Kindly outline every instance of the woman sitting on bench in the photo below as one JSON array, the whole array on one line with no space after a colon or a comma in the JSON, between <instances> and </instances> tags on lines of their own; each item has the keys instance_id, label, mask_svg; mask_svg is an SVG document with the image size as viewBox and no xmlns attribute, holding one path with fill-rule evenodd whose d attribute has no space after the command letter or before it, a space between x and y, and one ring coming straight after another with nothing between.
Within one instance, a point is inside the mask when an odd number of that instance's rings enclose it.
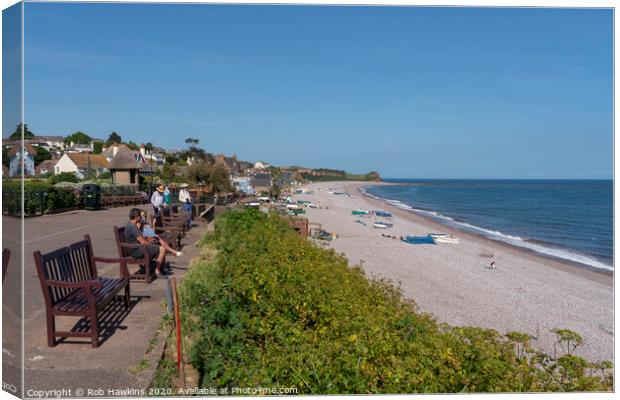
<instances>
[{"instance_id":1,"label":"woman sitting on bench","mask_svg":"<svg viewBox=\"0 0 620 400\"><path fill-rule=\"evenodd\" d=\"M141 210L141 217L140 222L138 226L144 237L148 241L152 243L160 246L164 248L164 250L169 252L173 254L178 257L183 256L183 252L173 249L165 238L163 238L159 235L157 235L153 228L149 225L147 213L143 210Z\"/></svg>"},{"instance_id":2,"label":"woman sitting on bench","mask_svg":"<svg viewBox=\"0 0 620 400\"><path fill-rule=\"evenodd\" d=\"M132 208L129 213L129 221L125 226L124 234L126 242L129 244L140 244L145 246L132 249L130 255L137 259L144 257L145 251L148 252L149 258L152 260L156 260L156 265L160 274L165 275L168 273L164 271L165 265L165 257L166 251L164 247L148 241L143 235L140 229L141 217L141 210L137 208Z\"/></svg>"}]
</instances>

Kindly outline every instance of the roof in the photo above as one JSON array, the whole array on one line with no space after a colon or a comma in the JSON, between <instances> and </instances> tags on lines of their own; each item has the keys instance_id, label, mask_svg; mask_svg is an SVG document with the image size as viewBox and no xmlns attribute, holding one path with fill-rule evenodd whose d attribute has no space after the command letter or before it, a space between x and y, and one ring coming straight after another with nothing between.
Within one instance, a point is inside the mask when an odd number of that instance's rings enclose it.
<instances>
[{"instance_id":1,"label":"roof","mask_svg":"<svg viewBox=\"0 0 620 400\"><path fill-rule=\"evenodd\" d=\"M113 158L114 156L114 151L115 145L111 145L104 150L101 154L105 156L107 158ZM132 152L134 151L130 149L124 144L118 144L117 147L118 147L118 151L125 150Z\"/></svg>"},{"instance_id":2,"label":"roof","mask_svg":"<svg viewBox=\"0 0 620 400\"><path fill-rule=\"evenodd\" d=\"M56 136L51 135L47 136L36 136L35 139L45 141L57 141L62 142L64 141L64 137L62 136Z\"/></svg>"},{"instance_id":3,"label":"roof","mask_svg":"<svg viewBox=\"0 0 620 400\"><path fill-rule=\"evenodd\" d=\"M38 165L35 169L35 175L40 175L42 170L44 169L48 171L53 171L54 168L59 159L52 159L48 160L45 160Z\"/></svg>"},{"instance_id":4,"label":"roof","mask_svg":"<svg viewBox=\"0 0 620 400\"><path fill-rule=\"evenodd\" d=\"M77 166L79 168L108 168L108 161L104 156L100 155L95 155L88 153L65 153Z\"/></svg>"},{"instance_id":5,"label":"roof","mask_svg":"<svg viewBox=\"0 0 620 400\"><path fill-rule=\"evenodd\" d=\"M125 146L121 145L116 155L112 159L109 164L109 169L142 169L145 165L137 161L134 157L134 151Z\"/></svg>"},{"instance_id":6,"label":"roof","mask_svg":"<svg viewBox=\"0 0 620 400\"><path fill-rule=\"evenodd\" d=\"M267 186L271 186L271 178L270 174L257 174L252 177L251 182L252 186L260 186L262 187Z\"/></svg>"},{"instance_id":7,"label":"roof","mask_svg":"<svg viewBox=\"0 0 620 400\"><path fill-rule=\"evenodd\" d=\"M8 157L16 155L18 151L22 146L22 145L17 144L19 145L13 145L8 152ZM35 148L32 145L28 144L24 144L23 146L28 154L30 154L34 155L37 153Z\"/></svg>"}]
</instances>

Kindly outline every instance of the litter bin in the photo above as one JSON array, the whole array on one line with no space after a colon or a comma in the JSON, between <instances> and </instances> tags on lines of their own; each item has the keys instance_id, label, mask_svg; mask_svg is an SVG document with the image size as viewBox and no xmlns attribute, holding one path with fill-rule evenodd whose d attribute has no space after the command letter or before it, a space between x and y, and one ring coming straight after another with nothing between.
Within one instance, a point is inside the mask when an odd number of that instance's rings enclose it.
<instances>
[{"instance_id":1,"label":"litter bin","mask_svg":"<svg viewBox=\"0 0 620 400\"><path fill-rule=\"evenodd\" d=\"M90 210L96 210L100 209L101 205L100 190L100 186L96 184L84 184L83 187L84 205L85 209Z\"/></svg>"}]
</instances>

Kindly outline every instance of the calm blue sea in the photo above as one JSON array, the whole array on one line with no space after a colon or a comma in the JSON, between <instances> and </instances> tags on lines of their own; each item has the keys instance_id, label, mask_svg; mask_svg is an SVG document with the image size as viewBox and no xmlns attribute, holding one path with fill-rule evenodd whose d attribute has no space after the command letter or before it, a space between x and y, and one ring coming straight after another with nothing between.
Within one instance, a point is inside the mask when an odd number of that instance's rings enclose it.
<instances>
[{"instance_id":1,"label":"calm blue sea","mask_svg":"<svg viewBox=\"0 0 620 400\"><path fill-rule=\"evenodd\" d=\"M609 180L394 180L385 179L398 185L390 186L374 186L366 188L366 193L401 208L427 215L451 226L548 255L582 263L593 267L613 270L613 181Z\"/></svg>"}]
</instances>

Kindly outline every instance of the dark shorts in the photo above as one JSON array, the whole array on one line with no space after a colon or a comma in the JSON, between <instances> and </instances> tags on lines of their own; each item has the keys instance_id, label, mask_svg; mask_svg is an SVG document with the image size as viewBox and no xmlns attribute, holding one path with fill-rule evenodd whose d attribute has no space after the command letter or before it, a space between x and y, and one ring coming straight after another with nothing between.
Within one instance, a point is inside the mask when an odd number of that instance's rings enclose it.
<instances>
[{"instance_id":1,"label":"dark shorts","mask_svg":"<svg viewBox=\"0 0 620 400\"><path fill-rule=\"evenodd\" d=\"M149 244L146 248L151 260L155 259L159 256L160 252L159 246L154 244ZM144 257L144 246L143 248L133 249L131 255L135 258L140 258Z\"/></svg>"}]
</instances>

